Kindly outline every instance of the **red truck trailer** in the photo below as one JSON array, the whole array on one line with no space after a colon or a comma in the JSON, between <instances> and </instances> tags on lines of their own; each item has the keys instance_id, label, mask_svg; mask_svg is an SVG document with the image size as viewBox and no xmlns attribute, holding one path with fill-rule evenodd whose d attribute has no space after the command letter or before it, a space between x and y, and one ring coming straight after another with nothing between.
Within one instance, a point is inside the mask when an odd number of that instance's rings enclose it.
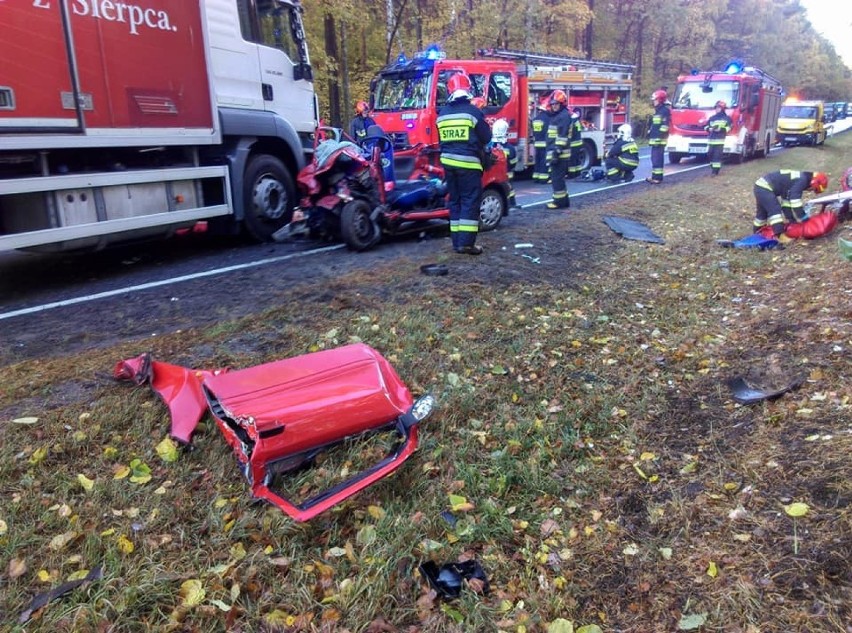
<instances>
[{"instance_id":1,"label":"red truck trailer","mask_svg":"<svg viewBox=\"0 0 852 633\"><path fill-rule=\"evenodd\" d=\"M618 126L629 121L633 66L628 65L506 49L481 49L478 59L447 59L441 51L431 48L411 59L401 59L381 70L371 84L371 113L376 123L392 136L396 145L404 147L421 143L432 144L438 142L436 122L438 110L447 100L446 82L453 74L463 71L470 75L474 95L485 98L484 113L489 124L502 117L509 123L508 141L516 146L519 158L517 170L522 170L534 165L531 124L537 102L559 88L568 96L568 108L579 107L588 127L583 133L582 169L598 163L604 157L606 136L613 136Z\"/></svg>"},{"instance_id":2,"label":"red truck trailer","mask_svg":"<svg viewBox=\"0 0 852 633\"><path fill-rule=\"evenodd\" d=\"M666 144L670 162L676 164L687 156L707 156L709 147L708 134L704 129L718 101L725 101L728 107L727 112L734 125L724 141L723 156L738 162L756 156L764 157L768 155L775 139L778 117L784 93L781 83L758 68L744 66L741 62L730 62L724 70L705 72L696 71L679 77L672 101L670 133Z\"/></svg>"},{"instance_id":3,"label":"red truck trailer","mask_svg":"<svg viewBox=\"0 0 852 633\"><path fill-rule=\"evenodd\" d=\"M13 249L58 250L97 248L116 241L167 234L205 218L231 231L244 229L257 240L264 240L289 221L296 201L294 179L312 150L317 120L317 108L299 0L135 0L125 3L104 0L8 0L0 5L0 70L0 251Z\"/></svg>"}]
</instances>

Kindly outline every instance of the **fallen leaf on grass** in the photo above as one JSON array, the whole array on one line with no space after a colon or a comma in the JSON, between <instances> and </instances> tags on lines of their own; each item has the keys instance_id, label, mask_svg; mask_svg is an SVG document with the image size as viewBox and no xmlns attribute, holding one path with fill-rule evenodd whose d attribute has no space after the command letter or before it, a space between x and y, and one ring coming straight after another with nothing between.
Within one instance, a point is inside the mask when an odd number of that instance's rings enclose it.
<instances>
[{"instance_id":1,"label":"fallen leaf on grass","mask_svg":"<svg viewBox=\"0 0 852 633\"><path fill-rule=\"evenodd\" d=\"M795 518L804 516L808 513L809 507L806 503L797 502L784 506L785 513L790 516Z\"/></svg>"},{"instance_id":2,"label":"fallen leaf on grass","mask_svg":"<svg viewBox=\"0 0 852 633\"><path fill-rule=\"evenodd\" d=\"M714 561L710 561L707 569L706 574L712 578L716 578L718 574L718 569L716 564Z\"/></svg>"},{"instance_id":3,"label":"fallen leaf on grass","mask_svg":"<svg viewBox=\"0 0 852 633\"><path fill-rule=\"evenodd\" d=\"M90 479L82 474L77 474L77 480L84 489L89 492L93 489L94 485L94 480Z\"/></svg>"},{"instance_id":4,"label":"fallen leaf on grass","mask_svg":"<svg viewBox=\"0 0 852 633\"><path fill-rule=\"evenodd\" d=\"M169 463L177 461L179 456L176 443L170 438L166 437L156 446L157 453L164 462Z\"/></svg>"},{"instance_id":5,"label":"fallen leaf on grass","mask_svg":"<svg viewBox=\"0 0 852 633\"><path fill-rule=\"evenodd\" d=\"M680 619L678 625L678 630L694 630L699 628L705 624L707 619L707 613L702 613L698 614L690 614L688 615L684 614Z\"/></svg>"},{"instance_id":6,"label":"fallen leaf on grass","mask_svg":"<svg viewBox=\"0 0 852 633\"><path fill-rule=\"evenodd\" d=\"M547 633L574 633L573 622L563 618L559 618L548 624L547 629Z\"/></svg>"},{"instance_id":7,"label":"fallen leaf on grass","mask_svg":"<svg viewBox=\"0 0 852 633\"><path fill-rule=\"evenodd\" d=\"M205 592L200 580L193 579L182 582L179 594L182 600L181 605L184 607L193 607L199 605L203 600L205 596Z\"/></svg>"},{"instance_id":8,"label":"fallen leaf on grass","mask_svg":"<svg viewBox=\"0 0 852 633\"><path fill-rule=\"evenodd\" d=\"M17 578L26 573L27 569L27 563L22 559L14 558L10 560L7 570L7 574L9 579L13 579Z\"/></svg>"}]
</instances>

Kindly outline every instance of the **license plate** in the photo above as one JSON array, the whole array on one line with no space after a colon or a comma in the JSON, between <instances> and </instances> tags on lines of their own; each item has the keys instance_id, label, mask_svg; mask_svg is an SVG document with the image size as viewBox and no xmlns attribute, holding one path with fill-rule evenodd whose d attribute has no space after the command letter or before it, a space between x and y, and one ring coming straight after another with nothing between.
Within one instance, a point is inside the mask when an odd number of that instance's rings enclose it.
<instances>
[{"instance_id":1,"label":"license plate","mask_svg":"<svg viewBox=\"0 0 852 633\"><path fill-rule=\"evenodd\" d=\"M706 146L690 146L689 149L689 153L694 154L704 154L708 153L708 147Z\"/></svg>"}]
</instances>

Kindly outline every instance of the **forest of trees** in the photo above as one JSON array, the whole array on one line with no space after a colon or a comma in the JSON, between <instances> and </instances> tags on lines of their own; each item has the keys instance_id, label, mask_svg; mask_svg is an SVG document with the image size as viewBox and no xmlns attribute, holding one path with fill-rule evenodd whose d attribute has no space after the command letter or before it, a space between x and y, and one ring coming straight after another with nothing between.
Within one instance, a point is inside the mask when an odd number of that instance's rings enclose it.
<instances>
[{"instance_id":1,"label":"forest of trees","mask_svg":"<svg viewBox=\"0 0 852 633\"><path fill-rule=\"evenodd\" d=\"M708 70L719 68L730 58L739 58L781 80L788 94L831 101L852 100L852 70L844 64L831 43L815 32L798 0L303 0L307 33L322 116L333 124L345 123L352 116L353 102L369 97L369 82L378 70L402 53L409 56L431 44L439 44L449 57L472 58L476 49L491 47L510 48L631 64L635 65L634 117L642 116L647 96L660 85L673 86L678 75L694 69Z\"/></svg>"}]
</instances>

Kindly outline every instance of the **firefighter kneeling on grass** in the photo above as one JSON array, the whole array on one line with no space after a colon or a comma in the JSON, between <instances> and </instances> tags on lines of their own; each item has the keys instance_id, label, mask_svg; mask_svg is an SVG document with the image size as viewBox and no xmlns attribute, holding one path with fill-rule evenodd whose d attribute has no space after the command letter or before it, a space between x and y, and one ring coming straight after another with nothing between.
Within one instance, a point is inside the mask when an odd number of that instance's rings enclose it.
<instances>
[{"instance_id":1,"label":"firefighter kneeling on grass","mask_svg":"<svg viewBox=\"0 0 852 633\"><path fill-rule=\"evenodd\" d=\"M552 201L547 203L546 208L551 209L562 209L571 207L565 180L570 159L569 137L571 132L572 118L566 108L568 99L566 93L561 90L555 90L552 94L550 100L551 115L549 121L547 131L547 145L546 160L551 167L552 189Z\"/></svg>"},{"instance_id":2,"label":"firefighter kneeling on grass","mask_svg":"<svg viewBox=\"0 0 852 633\"><path fill-rule=\"evenodd\" d=\"M471 83L467 74L460 72L450 77L447 82L447 89L450 96L448 102L438 113L437 126L440 142L440 160L445 172L445 177L449 198L450 226L453 248L456 253L479 255L483 249L475 244L479 227L479 211L482 188L481 183L485 148L491 140L491 130L480 109L471 104Z\"/></svg>"},{"instance_id":3,"label":"firefighter kneeling on grass","mask_svg":"<svg viewBox=\"0 0 852 633\"><path fill-rule=\"evenodd\" d=\"M622 124L617 131L617 139L607 153L605 164L607 179L612 182L631 182L634 178L634 172L639 164L639 149L632 135L632 127L628 124Z\"/></svg>"},{"instance_id":4,"label":"firefighter kneeling on grass","mask_svg":"<svg viewBox=\"0 0 852 633\"><path fill-rule=\"evenodd\" d=\"M766 174L754 183L754 195L756 202L756 213L754 221L754 233L760 233L766 237L773 237L783 243L794 239L786 233L788 226L799 226L807 220L802 198L804 191L811 190L817 194L824 192L829 182L826 173L783 169Z\"/></svg>"}]
</instances>

